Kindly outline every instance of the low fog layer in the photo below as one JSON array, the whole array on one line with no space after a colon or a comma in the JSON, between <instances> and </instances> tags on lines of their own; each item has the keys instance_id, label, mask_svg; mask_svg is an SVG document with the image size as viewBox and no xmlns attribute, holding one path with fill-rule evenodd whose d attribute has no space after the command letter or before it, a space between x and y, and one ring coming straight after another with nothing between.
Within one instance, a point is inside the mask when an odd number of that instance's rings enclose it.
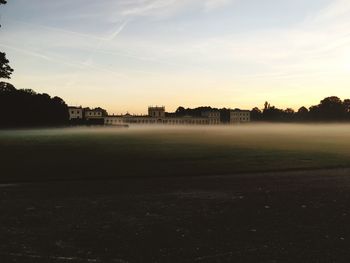
<instances>
[{"instance_id":1,"label":"low fog layer","mask_svg":"<svg viewBox=\"0 0 350 263\"><path fill-rule=\"evenodd\" d=\"M128 128L106 127L86 127L54 129L9 130L5 131L0 131L0 139L18 137L47 137L45 139L69 136L71 141L75 138L105 135L112 141L119 137L130 140L137 139L174 143L189 144L198 144L236 146L242 148L259 148L289 150L295 150L325 152L350 155L350 124L244 124L246 125L224 126L167 126L145 125L132 125Z\"/></svg>"},{"instance_id":2,"label":"low fog layer","mask_svg":"<svg viewBox=\"0 0 350 263\"><path fill-rule=\"evenodd\" d=\"M110 178L136 176L178 176L229 175L245 172L253 172L316 169L350 167L350 125L248 124L249 125L227 126L132 126L128 128L104 127L87 127L81 128L14 130L0 131L0 156L2 162L0 181L6 182L23 181L97 178ZM28 171L35 171L35 173L28 174Z\"/></svg>"}]
</instances>

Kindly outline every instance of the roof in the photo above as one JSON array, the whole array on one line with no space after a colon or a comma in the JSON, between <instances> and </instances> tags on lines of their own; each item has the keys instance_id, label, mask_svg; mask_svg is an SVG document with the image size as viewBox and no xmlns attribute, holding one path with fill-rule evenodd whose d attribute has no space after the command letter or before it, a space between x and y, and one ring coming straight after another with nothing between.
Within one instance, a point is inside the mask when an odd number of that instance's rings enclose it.
<instances>
[{"instance_id":1,"label":"roof","mask_svg":"<svg viewBox=\"0 0 350 263\"><path fill-rule=\"evenodd\" d=\"M82 109L82 107L81 106L77 107L79 106L68 106L68 109Z\"/></svg>"},{"instance_id":2,"label":"roof","mask_svg":"<svg viewBox=\"0 0 350 263\"><path fill-rule=\"evenodd\" d=\"M85 109L86 112L103 112L103 110L99 109Z\"/></svg>"},{"instance_id":3,"label":"roof","mask_svg":"<svg viewBox=\"0 0 350 263\"><path fill-rule=\"evenodd\" d=\"M165 111L165 107L163 106L156 106L152 107L154 106L149 106L148 108L149 112L151 110L156 110Z\"/></svg>"},{"instance_id":4,"label":"roof","mask_svg":"<svg viewBox=\"0 0 350 263\"><path fill-rule=\"evenodd\" d=\"M234 109L235 110L231 110L231 112L248 112L246 113L250 112L248 113L252 112L250 110L246 110Z\"/></svg>"}]
</instances>

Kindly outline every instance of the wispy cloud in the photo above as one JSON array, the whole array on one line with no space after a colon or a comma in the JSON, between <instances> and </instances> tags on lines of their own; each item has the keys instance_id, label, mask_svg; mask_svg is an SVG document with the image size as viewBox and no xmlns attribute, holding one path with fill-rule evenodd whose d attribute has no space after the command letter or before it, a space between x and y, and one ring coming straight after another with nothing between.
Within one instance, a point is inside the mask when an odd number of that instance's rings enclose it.
<instances>
[{"instance_id":1,"label":"wispy cloud","mask_svg":"<svg viewBox=\"0 0 350 263\"><path fill-rule=\"evenodd\" d=\"M350 11L350 2L347 0L335 0L330 3L327 7L322 10L316 15L311 17L314 22L325 22L331 20L338 19L344 16L347 16L347 19Z\"/></svg>"},{"instance_id":2,"label":"wispy cloud","mask_svg":"<svg viewBox=\"0 0 350 263\"><path fill-rule=\"evenodd\" d=\"M319 12L305 19L305 21L288 28L282 28L266 29L254 32L240 33L240 34L191 39L173 43L159 39L153 42L142 41L142 49L151 56L160 60L171 60L186 61L194 65L198 64L215 65L218 69L228 70L231 66L243 64L248 65L251 69L252 75L256 75L254 68L258 67L267 74L271 71L281 71L283 75L288 74L300 75L300 71L313 75L317 72L332 71L331 67L339 66L343 63L344 55L350 53L350 1L338 0Z\"/></svg>"},{"instance_id":3,"label":"wispy cloud","mask_svg":"<svg viewBox=\"0 0 350 263\"><path fill-rule=\"evenodd\" d=\"M81 62L81 66L78 71L75 72L73 76L69 79L67 80L66 87L72 86L76 83L80 73L80 71L82 71L89 67L94 67L99 69L101 67L94 66L94 57L99 50L103 47L103 45L115 39L124 29L128 23L128 21L124 21L121 25L117 25L117 26L109 35L104 38L103 37L90 53L85 60ZM114 75L117 73L115 72L111 72L110 70L106 70L108 71Z\"/></svg>"},{"instance_id":4,"label":"wispy cloud","mask_svg":"<svg viewBox=\"0 0 350 263\"><path fill-rule=\"evenodd\" d=\"M42 59L49 61L51 61L53 60L49 57L38 52L27 50L29 49L25 49L11 46L1 43L0 42L0 46L5 48L8 49L13 50L17 52L23 53L30 56Z\"/></svg>"},{"instance_id":5,"label":"wispy cloud","mask_svg":"<svg viewBox=\"0 0 350 263\"><path fill-rule=\"evenodd\" d=\"M230 0L207 0L205 1L204 2L204 7L206 11L211 11L211 10L219 8L224 7L232 3L234 1Z\"/></svg>"},{"instance_id":6,"label":"wispy cloud","mask_svg":"<svg viewBox=\"0 0 350 263\"><path fill-rule=\"evenodd\" d=\"M188 9L201 10L209 11L229 4L233 2L233 0L124 0L126 1L121 1L117 4L118 14L122 16L130 16L134 17L143 16L150 16L163 17L172 16L180 12Z\"/></svg>"}]
</instances>

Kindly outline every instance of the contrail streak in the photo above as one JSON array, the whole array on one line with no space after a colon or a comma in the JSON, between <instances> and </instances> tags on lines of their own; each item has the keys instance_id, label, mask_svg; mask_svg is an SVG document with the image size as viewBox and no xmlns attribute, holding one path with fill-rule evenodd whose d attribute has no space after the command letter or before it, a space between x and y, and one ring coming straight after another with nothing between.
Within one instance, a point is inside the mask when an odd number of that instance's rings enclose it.
<instances>
[{"instance_id":1,"label":"contrail streak","mask_svg":"<svg viewBox=\"0 0 350 263\"><path fill-rule=\"evenodd\" d=\"M59 32L71 35L74 35L79 37L90 38L98 40L106 40L106 38L105 38L90 34L86 34L74 31L72 31L55 27L48 26L44 25L27 22L13 19L7 18L8 21L11 21L20 24L27 25L35 27L39 27L47 30Z\"/></svg>"},{"instance_id":2,"label":"contrail streak","mask_svg":"<svg viewBox=\"0 0 350 263\"><path fill-rule=\"evenodd\" d=\"M66 87L73 85L75 83L79 73L79 70L83 70L87 67L94 67L93 64L93 58L95 55L101 48L106 42L109 42L116 38L124 29L129 22L129 20L126 20L122 25L118 26L111 34L104 38L100 39L100 41L86 59L81 63L81 67L74 74L68 82L67 81ZM115 72L112 73L115 74Z\"/></svg>"},{"instance_id":3,"label":"contrail streak","mask_svg":"<svg viewBox=\"0 0 350 263\"><path fill-rule=\"evenodd\" d=\"M86 67L92 68L103 72L108 72L106 73L112 74L120 78L120 77L124 77L124 76L113 71L99 66L91 65L93 64L89 65L83 63L77 62L69 62L65 60L60 59L44 55L34 51L29 50L11 46L4 44L0 44L0 46L18 52L48 61L65 65L79 69Z\"/></svg>"}]
</instances>

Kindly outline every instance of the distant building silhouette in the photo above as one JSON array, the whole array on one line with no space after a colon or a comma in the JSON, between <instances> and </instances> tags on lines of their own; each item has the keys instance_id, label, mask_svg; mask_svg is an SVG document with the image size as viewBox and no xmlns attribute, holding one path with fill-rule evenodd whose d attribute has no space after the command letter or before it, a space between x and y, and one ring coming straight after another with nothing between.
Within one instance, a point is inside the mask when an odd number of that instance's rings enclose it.
<instances>
[{"instance_id":1,"label":"distant building silhouette","mask_svg":"<svg viewBox=\"0 0 350 263\"><path fill-rule=\"evenodd\" d=\"M164 106L160 107L155 106L157 107L150 106L148 109L148 116L155 118L165 118L165 108Z\"/></svg>"},{"instance_id":2,"label":"distant building silhouette","mask_svg":"<svg viewBox=\"0 0 350 263\"><path fill-rule=\"evenodd\" d=\"M164 106L160 107L149 106L148 111L148 115L132 115L128 113L124 115L110 115L104 110L100 108L90 109L91 108L73 107L69 107L70 120L73 122L82 119L88 124L94 124L115 125L115 126L131 124L158 124L181 125L217 125L221 124L220 117L220 111L216 110L206 110L201 112L200 116L189 116L191 115L177 116L172 113L167 114ZM230 116L232 124L250 122L250 111L236 110L232 110Z\"/></svg>"},{"instance_id":3,"label":"distant building silhouette","mask_svg":"<svg viewBox=\"0 0 350 263\"><path fill-rule=\"evenodd\" d=\"M236 110L230 110L230 122L231 124L240 123L246 123L251 121L251 112L247 110L234 109Z\"/></svg>"},{"instance_id":4,"label":"distant building silhouette","mask_svg":"<svg viewBox=\"0 0 350 263\"><path fill-rule=\"evenodd\" d=\"M204 111L200 114L204 117L214 120L219 120L220 122L220 113L221 112L212 110L210 111Z\"/></svg>"},{"instance_id":5,"label":"distant building silhouette","mask_svg":"<svg viewBox=\"0 0 350 263\"><path fill-rule=\"evenodd\" d=\"M177 116L166 117L165 110L165 106L159 107L154 107L152 106L148 108L148 115L131 115L129 114L117 116L107 116L105 119L105 124L108 125L133 124L160 124L183 125L209 125L220 124L220 113L216 112L215 114L210 114L204 115L201 117L191 116L175 117Z\"/></svg>"}]
</instances>

